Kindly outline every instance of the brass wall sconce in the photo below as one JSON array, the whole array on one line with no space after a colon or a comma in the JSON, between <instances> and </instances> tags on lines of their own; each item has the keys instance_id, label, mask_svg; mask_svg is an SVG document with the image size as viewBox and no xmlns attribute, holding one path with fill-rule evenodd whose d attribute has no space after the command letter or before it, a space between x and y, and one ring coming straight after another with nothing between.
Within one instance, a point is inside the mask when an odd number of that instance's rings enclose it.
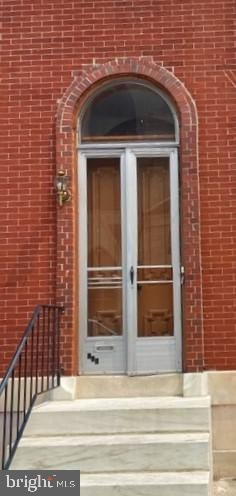
<instances>
[{"instance_id":1,"label":"brass wall sconce","mask_svg":"<svg viewBox=\"0 0 236 496\"><path fill-rule=\"evenodd\" d=\"M57 198L59 206L61 207L63 206L65 202L69 201L71 197L71 193L69 189L68 188L68 177L63 170L59 170L57 175L55 179L55 187L57 194Z\"/></svg>"}]
</instances>

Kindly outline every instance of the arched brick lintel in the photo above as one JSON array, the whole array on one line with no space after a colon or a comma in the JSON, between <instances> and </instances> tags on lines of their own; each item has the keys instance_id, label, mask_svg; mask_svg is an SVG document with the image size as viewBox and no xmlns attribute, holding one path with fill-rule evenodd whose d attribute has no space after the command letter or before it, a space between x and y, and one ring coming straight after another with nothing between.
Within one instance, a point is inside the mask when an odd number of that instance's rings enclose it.
<instances>
[{"instance_id":1,"label":"arched brick lintel","mask_svg":"<svg viewBox=\"0 0 236 496\"><path fill-rule=\"evenodd\" d=\"M68 374L77 374L77 341L78 337L77 324L78 285L77 278L77 197L75 155L75 124L77 119L79 103L83 97L95 87L109 79L124 76L144 78L156 85L166 92L174 103L179 117L180 129L180 165L181 187L181 257L185 270L185 282L183 286L183 371L198 371L204 369L204 351L201 268L200 237L199 181L198 166L198 126L196 106L191 96L181 81L171 72L161 65L142 59L117 59L101 65L88 67L77 73L58 104L56 131L57 140L56 159L57 170L61 169L65 170L71 179L72 195L72 201L62 209L58 208L57 229L57 301L65 304L66 312L62 332L65 347L62 355L63 367Z\"/></svg>"},{"instance_id":2,"label":"arched brick lintel","mask_svg":"<svg viewBox=\"0 0 236 496\"><path fill-rule=\"evenodd\" d=\"M78 71L71 84L67 89L59 103L57 117L57 131L62 134L66 129L74 121L77 105L80 98L94 85L98 84L106 79L122 76L134 76L148 79L158 86L163 88L169 94L176 104L182 118L184 126L191 128L197 125L197 114L195 104L187 90L181 81L171 72L162 66L150 62L134 60L135 59L121 60L118 59L99 66L92 66L85 69L87 70Z\"/></svg>"}]
</instances>

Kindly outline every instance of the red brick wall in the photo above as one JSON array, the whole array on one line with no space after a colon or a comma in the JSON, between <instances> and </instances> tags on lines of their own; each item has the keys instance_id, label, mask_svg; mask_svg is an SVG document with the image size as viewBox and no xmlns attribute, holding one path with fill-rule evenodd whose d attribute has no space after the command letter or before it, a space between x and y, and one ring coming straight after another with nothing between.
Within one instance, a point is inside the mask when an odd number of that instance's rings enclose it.
<instances>
[{"instance_id":1,"label":"red brick wall","mask_svg":"<svg viewBox=\"0 0 236 496\"><path fill-rule=\"evenodd\" d=\"M195 370L203 367L220 369L236 368L236 280L236 205L235 130L236 100L235 23L236 7L235 0L212 0L204 1L174 0L170 2L153 0L77 0L4 0L1 7L2 35L1 69L3 76L1 85L0 146L2 187L0 219L1 257L1 337L2 371L4 368L36 302L54 302L58 293L61 299L63 288L69 315L64 327L64 362L67 372L75 371L76 356L72 353L76 335L73 309L75 261L73 244L75 227L75 202L67 206L56 224L56 206L52 183L56 168L56 117L58 113L58 102L71 84L74 75L94 64L104 64L117 58L152 60L157 66L162 65L184 84L196 103L199 121L199 178L190 166L184 177L189 179L190 186L185 182L182 186L182 194L188 202L188 210L183 213L183 232L187 221L194 237L194 230L199 228L197 200L190 195L192 182L199 180L200 188L202 280L195 270L195 259L190 257L187 262L189 269L186 274L185 327L185 363L188 370ZM65 287L63 273L57 274L57 258L65 260L71 283ZM186 260L192 249L192 257L196 256L196 248L185 235L183 248ZM70 232L70 253L63 253L62 245ZM72 152L72 144L68 141L67 145ZM187 146L191 155L190 140ZM203 328L201 321L203 305Z\"/></svg>"}]
</instances>

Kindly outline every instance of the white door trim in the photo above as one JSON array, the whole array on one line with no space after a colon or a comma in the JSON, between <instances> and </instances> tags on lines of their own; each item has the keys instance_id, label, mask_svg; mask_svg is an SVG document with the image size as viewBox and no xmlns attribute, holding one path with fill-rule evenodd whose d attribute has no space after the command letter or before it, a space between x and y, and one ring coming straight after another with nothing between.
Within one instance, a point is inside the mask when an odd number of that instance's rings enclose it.
<instances>
[{"instance_id":1,"label":"white door trim","mask_svg":"<svg viewBox=\"0 0 236 496\"><path fill-rule=\"evenodd\" d=\"M85 293L85 288L87 288L87 235L86 231L87 219L87 187L86 162L87 158L82 152L78 158L78 178L79 186L78 184L79 197L78 201L79 211L78 248L79 246L79 266L78 275L79 279L78 283L79 291L78 313L79 333L79 356L80 372L84 374L84 369L83 348L85 340L85 335L87 327L87 299Z\"/></svg>"},{"instance_id":2,"label":"white door trim","mask_svg":"<svg viewBox=\"0 0 236 496\"><path fill-rule=\"evenodd\" d=\"M181 268L180 255L180 232L179 228L180 224L179 217L179 182L178 159L178 155L177 150L172 150L170 154L170 180L171 202L171 242L172 256L173 278L173 299L174 321L174 325L176 341L176 361L177 359L176 367L178 371L182 370L182 330L181 307L181 276L180 272Z\"/></svg>"},{"instance_id":3,"label":"white door trim","mask_svg":"<svg viewBox=\"0 0 236 496\"><path fill-rule=\"evenodd\" d=\"M132 376L137 368L136 359L135 346L137 323L137 287L136 283L137 251L137 195L136 172L136 156L126 147L126 208L125 213L126 233L127 237L126 244L126 274L127 302L128 309L127 316L127 327L128 331L127 336L127 374ZM131 283L130 272L132 266L133 268L133 284Z\"/></svg>"},{"instance_id":4,"label":"white door trim","mask_svg":"<svg viewBox=\"0 0 236 496\"><path fill-rule=\"evenodd\" d=\"M87 158L112 157L121 157L121 205L123 272L123 330L129 329L129 333L123 332L126 369L125 373L131 375L138 374L135 347L137 322L134 321L134 314L137 321L137 291L136 278L137 256L137 242L130 244L130 240L137 240L137 181L133 180L136 175L136 157L169 157L171 202L171 235L173 278L173 296L176 363L176 371L181 371L182 365L181 304L179 230L179 199L178 176L178 151L176 147L161 147L152 145L148 146L134 146L128 144L122 147L117 146L85 148L80 151L78 156L79 226L79 239L78 243L79 249L79 303L78 307L79 337L79 351L80 373L86 373L83 350L87 331L87 205L87 177L86 166ZM129 272L132 265L135 269L133 285L131 289ZM128 213L132 212L132 223ZM130 251L131 244L136 247ZM126 169L128 164L128 172Z\"/></svg>"}]
</instances>

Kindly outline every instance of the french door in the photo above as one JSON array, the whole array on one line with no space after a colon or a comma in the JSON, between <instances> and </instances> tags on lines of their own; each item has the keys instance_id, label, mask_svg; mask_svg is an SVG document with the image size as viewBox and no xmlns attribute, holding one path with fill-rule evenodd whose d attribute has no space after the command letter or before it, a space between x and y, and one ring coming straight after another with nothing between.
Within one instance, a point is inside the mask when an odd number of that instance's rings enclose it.
<instances>
[{"instance_id":1,"label":"french door","mask_svg":"<svg viewBox=\"0 0 236 496\"><path fill-rule=\"evenodd\" d=\"M179 237L178 172L177 149L138 148L127 147L122 149L94 149L81 152L79 158L79 317L80 349L80 373L89 374L147 374L181 370L181 309Z\"/></svg>"}]
</instances>

